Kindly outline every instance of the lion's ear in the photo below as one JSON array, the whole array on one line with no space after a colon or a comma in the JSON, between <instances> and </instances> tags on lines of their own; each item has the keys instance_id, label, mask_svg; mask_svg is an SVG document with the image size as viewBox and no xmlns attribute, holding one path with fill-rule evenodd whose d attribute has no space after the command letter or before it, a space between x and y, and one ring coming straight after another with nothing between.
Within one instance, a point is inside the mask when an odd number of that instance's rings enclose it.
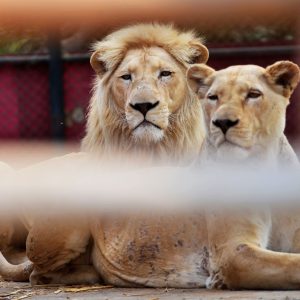
<instances>
[{"instance_id":1,"label":"lion's ear","mask_svg":"<svg viewBox=\"0 0 300 300\"><path fill-rule=\"evenodd\" d=\"M212 68L204 64L197 64L190 67L187 72L187 77L188 83L191 89L201 97L203 97L207 90L209 86L207 82L207 78L214 74L215 70Z\"/></svg>"},{"instance_id":2,"label":"lion's ear","mask_svg":"<svg viewBox=\"0 0 300 300\"><path fill-rule=\"evenodd\" d=\"M101 77L102 77L107 70L105 63L101 58L101 51L98 50L98 51L93 52L90 59L90 63L92 67L96 73L97 74Z\"/></svg>"},{"instance_id":3,"label":"lion's ear","mask_svg":"<svg viewBox=\"0 0 300 300\"><path fill-rule=\"evenodd\" d=\"M298 84L300 80L300 71L299 66L289 61L280 61L271 65L266 68L266 76L268 81L274 86L277 91L286 97L290 96Z\"/></svg>"},{"instance_id":4,"label":"lion's ear","mask_svg":"<svg viewBox=\"0 0 300 300\"><path fill-rule=\"evenodd\" d=\"M200 42L196 41L194 41L190 43L190 46L193 51L193 54L189 62L191 64L195 64L206 63L208 60L209 56L209 52L207 48Z\"/></svg>"}]
</instances>

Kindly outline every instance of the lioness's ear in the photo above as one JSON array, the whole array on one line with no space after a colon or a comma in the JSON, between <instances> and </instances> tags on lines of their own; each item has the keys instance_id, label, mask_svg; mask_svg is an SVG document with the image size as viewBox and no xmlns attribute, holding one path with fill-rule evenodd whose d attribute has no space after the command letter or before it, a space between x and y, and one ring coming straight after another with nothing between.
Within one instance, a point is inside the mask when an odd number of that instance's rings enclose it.
<instances>
[{"instance_id":1,"label":"lioness's ear","mask_svg":"<svg viewBox=\"0 0 300 300\"><path fill-rule=\"evenodd\" d=\"M280 61L271 65L266 68L266 73L267 79L270 83L274 85L278 92L282 94L286 97L290 96L296 87L299 82L300 78L300 71L299 66L289 61Z\"/></svg>"},{"instance_id":2,"label":"lioness's ear","mask_svg":"<svg viewBox=\"0 0 300 300\"><path fill-rule=\"evenodd\" d=\"M189 62L191 64L195 64L206 63L208 60L209 56L209 52L207 48L201 43L197 41L194 41L190 43L190 46L194 53L191 58Z\"/></svg>"},{"instance_id":3,"label":"lioness's ear","mask_svg":"<svg viewBox=\"0 0 300 300\"><path fill-rule=\"evenodd\" d=\"M90 59L90 63L92 67L96 73L97 74L101 77L103 76L106 71L107 71L106 66L104 62L101 58L101 51L98 50L98 51L93 52Z\"/></svg>"},{"instance_id":4,"label":"lioness's ear","mask_svg":"<svg viewBox=\"0 0 300 300\"><path fill-rule=\"evenodd\" d=\"M203 97L206 92L208 85L206 82L206 79L216 72L215 71L215 70L206 65L202 64L197 64L190 67L187 72L187 77L188 83L191 89L201 97Z\"/></svg>"}]
</instances>

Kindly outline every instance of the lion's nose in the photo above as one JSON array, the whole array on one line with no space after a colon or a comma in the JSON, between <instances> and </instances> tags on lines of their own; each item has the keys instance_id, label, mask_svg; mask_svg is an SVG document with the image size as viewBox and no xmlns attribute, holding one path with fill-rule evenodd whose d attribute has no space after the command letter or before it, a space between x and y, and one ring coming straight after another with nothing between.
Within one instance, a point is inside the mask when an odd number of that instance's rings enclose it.
<instances>
[{"instance_id":1,"label":"lion's nose","mask_svg":"<svg viewBox=\"0 0 300 300\"><path fill-rule=\"evenodd\" d=\"M228 130L232 127L236 126L239 122L239 120L238 119L233 121L229 119L218 119L212 122L215 126L221 129L224 135L225 135Z\"/></svg>"},{"instance_id":2,"label":"lion's nose","mask_svg":"<svg viewBox=\"0 0 300 300\"><path fill-rule=\"evenodd\" d=\"M146 102L138 103L134 104L130 104L131 107L136 110L142 113L144 117L145 117L148 111L156 107L159 103L159 101L158 101L154 103Z\"/></svg>"}]
</instances>

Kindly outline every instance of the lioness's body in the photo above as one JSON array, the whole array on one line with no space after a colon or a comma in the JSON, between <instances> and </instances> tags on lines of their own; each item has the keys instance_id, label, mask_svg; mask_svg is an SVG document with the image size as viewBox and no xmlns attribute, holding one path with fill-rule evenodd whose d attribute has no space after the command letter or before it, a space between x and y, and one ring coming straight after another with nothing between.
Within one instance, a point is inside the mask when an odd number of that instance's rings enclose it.
<instances>
[{"instance_id":1,"label":"lioness's body","mask_svg":"<svg viewBox=\"0 0 300 300\"><path fill-rule=\"evenodd\" d=\"M216 166L221 163L226 167L238 166L238 170L253 168L259 170L264 167L270 171L288 168L299 168L299 163L297 157L284 134L286 108L291 94L299 81L299 67L291 62L279 62L264 69L257 66L234 66L220 71L216 71L204 65L193 66L187 71L191 86L200 97L206 121L207 134L200 157L200 163L209 164ZM224 208L206 214L208 235L209 263L210 275L207 281L207 287L213 288L283 289L300 288L300 254L279 253L274 251L299 253L299 241L300 223L299 212L284 210L272 211L268 209L250 208L252 209Z\"/></svg>"}]
</instances>

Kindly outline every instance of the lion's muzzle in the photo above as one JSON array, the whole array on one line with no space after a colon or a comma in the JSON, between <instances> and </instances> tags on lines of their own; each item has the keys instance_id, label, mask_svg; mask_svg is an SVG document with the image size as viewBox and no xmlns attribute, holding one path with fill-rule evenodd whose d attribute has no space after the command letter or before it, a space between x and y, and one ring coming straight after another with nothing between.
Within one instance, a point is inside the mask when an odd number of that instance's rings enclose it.
<instances>
[{"instance_id":1,"label":"lion's muzzle","mask_svg":"<svg viewBox=\"0 0 300 300\"><path fill-rule=\"evenodd\" d=\"M146 102L145 102L133 104L130 103L130 106L134 109L142 113L145 118L148 111L156 107L159 103L159 101L154 102L156 103Z\"/></svg>"},{"instance_id":2,"label":"lion's muzzle","mask_svg":"<svg viewBox=\"0 0 300 300\"><path fill-rule=\"evenodd\" d=\"M225 135L227 131L231 128L235 126L239 123L239 119L234 120L226 119L217 119L213 121L212 120L213 125L219 128L220 128L224 135Z\"/></svg>"}]
</instances>

